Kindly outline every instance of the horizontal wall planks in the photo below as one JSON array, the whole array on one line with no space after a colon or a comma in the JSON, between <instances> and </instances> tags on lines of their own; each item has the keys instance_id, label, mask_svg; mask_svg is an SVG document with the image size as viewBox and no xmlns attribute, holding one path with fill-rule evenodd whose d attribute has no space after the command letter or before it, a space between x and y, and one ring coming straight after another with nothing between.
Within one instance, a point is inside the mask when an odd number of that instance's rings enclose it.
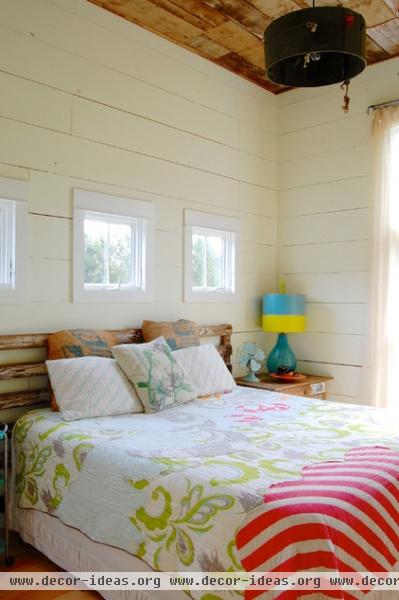
<instances>
[{"instance_id":1,"label":"horizontal wall planks","mask_svg":"<svg viewBox=\"0 0 399 600\"><path fill-rule=\"evenodd\" d=\"M205 196L198 201L186 200L162 194L156 194L132 187L123 187L61 175L31 170L29 172L30 180L30 212L39 217L35 227L38 234L44 236L44 242L39 241L39 248L43 243L47 248L51 246L52 233L45 231L47 225L52 224L60 228L60 236L65 245L70 225L66 222L59 224L64 220L72 219L72 189L76 188L149 201L154 203L156 207L155 216L155 226L158 231L166 231L176 233L183 233L182 211L186 208L208 212L215 212L245 218L246 214L252 217L245 221L245 227L251 227L258 217L269 217L269 224L276 224L277 210L277 191L242 182L239 185L237 202L227 207L222 197L210 196ZM0 174L9 174L9 166L0 163ZM61 256L65 256L67 245L63 249L57 248ZM59 217L59 220L46 220L48 217ZM33 249L37 244L30 244ZM275 236L275 226L273 230Z\"/></svg>"},{"instance_id":2,"label":"horizontal wall planks","mask_svg":"<svg viewBox=\"0 0 399 600\"><path fill-rule=\"evenodd\" d=\"M269 188L262 188L249 183L240 182L239 189L239 203L238 207L241 212L256 215L267 216L273 218L277 218L277 191Z\"/></svg>"},{"instance_id":3,"label":"horizontal wall planks","mask_svg":"<svg viewBox=\"0 0 399 600\"><path fill-rule=\"evenodd\" d=\"M15 164L22 164L35 169L55 172L64 175L122 186L133 187L149 191L153 193L200 201L204 196L217 197L220 204L230 208L232 199L239 197L239 178L226 177L212 172L175 163L113 147L69 136L32 126L6 120L2 118L1 125L4 136L0 145L0 162L11 162ZM259 175L265 188L269 187L275 190L274 168ZM106 168L111 162L115 163L113 170Z\"/></svg>"},{"instance_id":4,"label":"horizontal wall planks","mask_svg":"<svg viewBox=\"0 0 399 600\"><path fill-rule=\"evenodd\" d=\"M174 164L136 154L134 156L134 168L132 169L133 156L130 152L102 145L34 127L0 119L3 135L0 141L0 161L26 165L31 168L48 171L55 171L60 174L122 186L133 187L161 194L200 201L204 195L215 195L227 206L238 197L238 181ZM108 164L113 164L112 170L108 169Z\"/></svg>"},{"instance_id":5,"label":"horizontal wall planks","mask_svg":"<svg viewBox=\"0 0 399 600\"><path fill-rule=\"evenodd\" d=\"M0 38L0 63L2 70L66 92L75 96L84 97L109 106L156 121L202 136L233 144L237 142L239 129L231 117L199 105L179 96L175 96L162 90L157 90L157 101L151 100L151 86L134 80L124 74L91 62L80 59L68 53L52 48L50 53L47 46L23 35L4 29ZM108 86L101 85L100 81L108 81ZM24 59L28 54L31 58L29 62ZM87 77L89 71L91 76Z\"/></svg>"},{"instance_id":6,"label":"horizontal wall planks","mask_svg":"<svg viewBox=\"0 0 399 600\"><path fill-rule=\"evenodd\" d=\"M275 246L277 243L277 231L275 225L274 219L268 217L264 217L260 215L243 214L241 218L241 228L242 241L246 242L250 242L263 245Z\"/></svg>"},{"instance_id":7,"label":"horizontal wall planks","mask_svg":"<svg viewBox=\"0 0 399 600\"><path fill-rule=\"evenodd\" d=\"M2 91L0 98L0 114L5 117L17 120L36 124L43 127L67 133L71 133L71 116L73 97L64 93L50 88L46 86L36 85L27 80L4 72L0 72L0 84Z\"/></svg>"},{"instance_id":8,"label":"horizontal wall planks","mask_svg":"<svg viewBox=\"0 0 399 600\"><path fill-rule=\"evenodd\" d=\"M199 322L233 322L235 333L232 340L265 340L260 330L260 298L266 289L275 289L277 224L275 97L215 66L82 0L63 2L5 0L2 6L2 34L0 38L0 85L5 91L0 100L0 175L24 179L30 182L29 213L29 290L26 304L2 306L1 332L53 331L71 327L116 329L140 324L143 319L170 320L190 318ZM155 204L155 299L151 304L85 306L72 303L72 191L75 187L150 201ZM242 258L240 277L243 287L241 302L207 307L183 303L182 284L183 210L188 208L241 218ZM21 375L8 390L16 394L43 385L43 375L31 367L31 376L23 377L25 365L44 359L45 346L31 348L27 338L23 350L4 349L0 357L5 378L10 372ZM6 392L8 379L1 379L1 392Z\"/></svg>"},{"instance_id":9,"label":"horizontal wall planks","mask_svg":"<svg viewBox=\"0 0 399 600\"><path fill-rule=\"evenodd\" d=\"M369 206L371 190L371 182L369 176L362 176L349 179L312 184L279 191L279 206L281 217L290 217L331 212L342 211L359 208L365 208Z\"/></svg>"},{"instance_id":10,"label":"horizontal wall planks","mask_svg":"<svg viewBox=\"0 0 399 600\"><path fill-rule=\"evenodd\" d=\"M72 301L71 287L72 285L72 260L42 259L28 259L28 286L27 301L33 303L42 303L46 302L57 303L68 302Z\"/></svg>"},{"instance_id":11,"label":"horizontal wall planks","mask_svg":"<svg viewBox=\"0 0 399 600\"><path fill-rule=\"evenodd\" d=\"M368 240L335 242L326 240L325 243L308 243L304 245L296 244L280 248L279 255L280 263L286 274L360 272L364 272L368 271L369 265L369 245Z\"/></svg>"},{"instance_id":12,"label":"horizontal wall planks","mask_svg":"<svg viewBox=\"0 0 399 600\"><path fill-rule=\"evenodd\" d=\"M239 136L239 148L244 151L266 159L273 160L275 159L276 149L276 139L275 134L263 127L255 126L249 121L247 121L240 125Z\"/></svg>"},{"instance_id":13,"label":"horizontal wall planks","mask_svg":"<svg viewBox=\"0 0 399 600\"><path fill-rule=\"evenodd\" d=\"M285 278L288 288L293 290L297 293L304 293L308 302L339 303L363 304L368 302L368 273L327 273L309 274L305 273L303 274L285 274Z\"/></svg>"},{"instance_id":14,"label":"horizontal wall planks","mask_svg":"<svg viewBox=\"0 0 399 600\"><path fill-rule=\"evenodd\" d=\"M342 334L310 333L305 333L298 336L290 335L290 340L298 360L316 362L332 363L355 366L362 366L364 361L365 341L365 336Z\"/></svg>"},{"instance_id":15,"label":"horizontal wall planks","mask_svg":"<svg viewBox=\"0 0 399 600\"><path fill-rule=\"evenodd\" d=\"M356 241L368 239L369 235L369 214L368 209L364 208L359 209L339 211L326 214L310 215L298 217L287 217L282 219L280 225L280 242L282 246L308 244L331 243L347 241Z\"/></svg>"},{"instance_id":16,"label":"horizontal wall planks","mask_svg":"<svg viewBox=\"0 0 399 600\"><path fill-rule=\"evenodd\" d=\"M264 292L268 290L274 290L276 285L275 280L275 276L273 272L274 262L271 265L269 262L270 274L263 274L259 271L255 272L247 272L241 275L241 282L242 288L241 299L247 303L251 302L251 298L258 297L258 322L260 325L261 311L261 299ZM265 267L267 267L266 263Z\"/></svg>"},{"instance_id":17,"label":"horizontal wall planks","mask_svg":"<svg viewBox=\"0 0 399 600\"><path fill-rule=\"evenodd\" d=\"M237 202L227 207L224 199L214 196L205 196L196 201L178 198L164 194L157 194L132 187L126 187L56 174L27 169L30 179L30 213L50 217L72 218L72 189L77 188L146 200L155 203L156 207L155 222L156 228L163 231L182 232L183 228L182 211L185 207L206 212L209 210L228 215L232 213L236 216L242 215L265 216L275 220L277 216L277 194L276 190L261 187L245 182L239 182ZM10 175L10 166L0 163L0 175ZM12 175L22 175L17 171Z\"/></svg>"},{"instance_id":18,"label":"horizontal wall planks","mask_svg":"<svg viewBox=\"0 0 399 600\"><path fill-rule=\"evenodd\" d=\"M362 111L360 114L355 114L349 113L338 120L319 124L312 127L302 127L293 131L287 132L279 136L278 149L280 156L284 157L284 162L331 151L336 150L344 149L348 147L348 140L355 140L355 144L363 143L367 144L369 132L367 114ZM296 110L292 106L290 110Z\"/></svg>"},{"instance_id":19,"label":"horizontal wall planks","mask_svg":"<svg viewBox=\"0 0 399 600\"><path fill-rule=\"evenodd\" d=\"M232 178L264 185L271 181L274 165L269 161L214 142L203 139L197 139L195 144L192 143L192 135L135 117L107 107L94 104L77 98L74 103L73 126L72 133L76 136L148 155L165 159L179 164L192 166L211 172L215 172Z\"/></svg>"},{"instance_id":20,"label":"horizontal wall planks","mask_svg":"<svg viewBox=\"0 0 399 600\"><path fill-rule=\"evenodd\" d=\"M306 303L307 323L306 331L314 333L332 333L345 334L364 335L367 328L367 323L368 313L366 304L323 303Z\"/></svg>"},{"instance_id":21,"label":"horizontal wall planks","mask_svg":"<svg viewBox=\"0 0 399 600\"><path fill-rule=\"evenodd\" d=\"M58 260L67 260L71 258L72 252L72 221L61 218L52 218L47 215L29 214L29 245L28 254L30 258L40 259L47 258ZM34 209L31 205L31 214Z\"/></svg>"},{"instance_id":22,"label":"horizontal wall planks","mask_svg":"<svg viewBox=\"0 0 399 600\"><path fill-rule=\"evenodd\" d=\"M278 131L281 136L288 135L292 136L296 131L323 126L328 127L328 123L333 122L339 127L343 126L348 115L350 119L358 115L365 115L362 111L364 103L366 100L366 92L362 89L355 92L351 88L351 101L350 112L347 116L342 110L342 90L337 86L328 86L328 93L326 89L319 88L319 93L313 97L308 90L298 90L303 94L304 101L300 101L292 103L288 101L286 106L283 101L279 102L278 119ZM309 151L309 148L304 149L305 154ZM280 144L284 144L283 137ZM294 94L298 95L295 89Z\"/></svg>"},{"instance_id":23,"label":"horizontal wall planks","mask_svg":"<svg viewBox=\"0 0 399 600\"><path fill-rule=\"evenodd\" d=\"M86 59L116 71L123 72L132 77L150 84L156 83L155 69L157 64L162 68L170 71L169 81L165 75L158 82L158 86L175 94L177 86L179 92L183 95L183 85L178 75L174 74L171 68L172 62L166 58L158 57L146 47L140 52L141 61L131 60L132 55L139 50L137 42L132 39L128 40L92 23L90 29L90 41L87 37L87 28L85 20L60 10L53 6L49 6L42 0L37 0L35 8L28 0L20 0L19 5L23 7L22 11L18 10L14 3L10 3L3 15L4 26L29 36L30 30L40 42L54 46L59 50L70 53L74 53ZM182 75L187 77L188 87L198 85L193 70L182 65ZM220 91L224 86L219 82L215 82L215 87ZM224 110L233 103L233 100L224 104ZM193 89L185 92L186 97L194 93ZM205 95L206 89L197 92ZM51 27L56 21L57 27Z\"/></svg>"},{"instance_id":24,"label":"horizontal wall planks","mask_svg":"<svg viewBox=\"0 0 399 600\"><path fill-rule=\"evenodd\" d=\"M251 273L250 272L262 274L262 270L258 266L262 264L268 272L272 273L275 269L275 265L277 258L277 248L273 243L273 239L269 239L267 244L257 243L253 240L246 241L242 241L240 247L240 256L242 265L245 265L245 269L242 267L242 272Z\"/></svg>"},{"instance_id":25,"label":"horizontal wall planks","mask_svg":"<svg viewBox=\"0 0 399 600\"><path fill-rule=\"evenodd\" d=\"M93 304L82 305L78 307L70 302L53 303L49 302L37 302L29 304L29 311L22 305L7 305L8 323L2 323L2 333L27 332L45 328L52 331L71 328L71 326L78 328L111 329L116 326L123 328L128 322L141 323L144 319L165 320L176 320L180 318L189 318L198 322L202 321L205 313L216 322L221 322L228 314L234 324L234 336L239 333L244 333L261 330L261 296L271 281L261 285L257 296L249 298L244 295L243 302L226 304L220 303L213 305L208 309L198 302L182 307L180 292L177 305L175 299L162 301L158 300L150 305L143 303L133 305L125 304L104 304L100 306ZM275 275L269 276L275 280ZM5 362L15 362L9 359ZM259 277L258 284L262 283Z\"/></svg>"},{"instance_id":26,"label":"horizontal wall planks","mask_svg":"<svg viewBox=\"0 0 399 600\"><path fill-rule=\"evenodd\" d=\"M349 146L343 149L330 151L312 156L307 156L290 161L279 163L278 172L278 182L280 189L299 187L337 180L345 180L368 175L370 171L370 163L371 159L369 146L361 143L355 143L351 142ZM357 160L352 160L355 155Z\"/></svg>"},{"instance_id":27,"label":"horizontal wall planks","mask_svg":"<svg viewBox=\"0 0 399 600\"><path fill-rule=\"evenodd\" d=\"M213 67L211 74L206 75L199 70L196 63L187 64L185 51L180 51L173 60L163 50L163 41L150 35L152 47L139 30L132 24L129 37L125 30L121 36L118 20L111 15L106 15L106 27L97 25L99 8L86 7L86 0L78 0L78 14L71 14L48 4L45 0L37 0L34 6L29 0L19 0L19 8L12 2L3 11L2 25L26 36L33 37L39 44L53 47L56 57L59 52L66 60L69 54L79 56L81 64L93 69L93 74L96 75L96 65L116 73L125 74L139 88L153 86L173 97L179 97L209 108L213 112L229 115L240 119L245 117L247 110L256 108L266 117L270 106L274 101L271 93L269 101L264 92L249 84L243 85L234 76L225 81L219 74L220 69ZM230 88L234 88L235 93L228 95ZM90 37L87 36L88 23L90 28ZM140 60L132 60L132 56L136 57L140 56ZM97 80L91 77L91 85ZM73 77L74 73L68 73L68 77ZM273 122L267 118L264 123Z\"/></svg>"}]
</instances>

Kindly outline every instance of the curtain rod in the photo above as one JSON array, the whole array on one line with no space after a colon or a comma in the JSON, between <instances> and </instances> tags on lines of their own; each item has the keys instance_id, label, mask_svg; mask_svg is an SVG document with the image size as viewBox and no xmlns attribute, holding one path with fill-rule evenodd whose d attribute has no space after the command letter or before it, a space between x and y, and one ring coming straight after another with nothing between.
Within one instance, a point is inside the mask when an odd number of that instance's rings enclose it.
<instances>
[{"instance_id":1,"label":"curtain rod","mask_svg":"<svg viewBox=\"0 0 399 600\"><path fill-rule=\"evenodd\" d=\"M374 105L372 105L368 106L367 110L367 114L371 113L370 112L370 111L375 110L381 108L389 107L390 106L399 104L399 99L396 99L391 101Z\"/></svg>"}]
</instances>

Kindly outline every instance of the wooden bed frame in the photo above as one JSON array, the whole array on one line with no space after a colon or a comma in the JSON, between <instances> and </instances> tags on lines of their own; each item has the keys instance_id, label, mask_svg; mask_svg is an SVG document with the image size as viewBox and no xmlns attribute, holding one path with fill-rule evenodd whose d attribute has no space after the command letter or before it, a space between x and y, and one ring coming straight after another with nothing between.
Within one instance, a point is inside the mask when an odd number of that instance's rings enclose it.
<instances>
[{"instance_id":1,"label":"wooden bed frame","mask_svg":"<svg viewBox=\"0 0 399 600\"><path fill-rule=\"evenodd\" d=\"M29 407L37 405L50 404L50 394L48 378L42 388L31 391L25 391L0 393L0 410L21 407ZM0 364L0 381L43 376L47 377L46 362L42 361L10 364ZM220 341L217 349L231 371L231 359L232 349L231 344L232 326L227 324L199 326L199 336L203 338L218 337ZM13 350L47 348L49 334L19 334L17 335L6 335L0 336L0 350ZM119 344L128 343L143 343L142 329L125 329L123 330L112 330L116 337Z\"/></svg>"}]
</instances>

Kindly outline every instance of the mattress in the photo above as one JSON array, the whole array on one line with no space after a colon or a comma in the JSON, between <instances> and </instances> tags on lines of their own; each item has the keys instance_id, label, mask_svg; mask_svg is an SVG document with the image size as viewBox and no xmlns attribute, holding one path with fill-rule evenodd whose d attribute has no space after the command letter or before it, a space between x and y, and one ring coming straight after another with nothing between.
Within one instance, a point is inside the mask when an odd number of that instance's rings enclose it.
<instances>
[{"instance_id":1,"label":"mattress","mask_svg":"<svg viewBox=\"0 0 399 600\"><path fill-rule=\"evenodd\" d=\"M153 572L146 563L122 550L93 541L79 531L63 524L60 520L41 511L16 508L13 512L13 528L18 531L25 542L30 544L43 553L62 569L73 572ZM107 600L188 600L189 596L185 592L177 590L171 591L131 591L126 590L110 591L102 590L101 595Z\"/></svg>"},{"instance_id":2,"label":"mattress","mask_svg":"<svg viewBox=\"0 0 399 600\"><path fill-rule=\"evenodd\" d=\"M304 466L322 461L340 460L354 447L384 444L399 451L399 436L394 424L384 412L371 408L289 396L248 388L237 388L233 393L204 398L157 414L128 415L64 422L59 414L46 409L31 411L18 420L14 430L14 447L16 463L15 488L18 508L32 508L56 517L64 524L79 530L92 540L122 550L143 560L153 569L165 571L214 571L243 570L236 549L236 534L247 515L262 505L265 492L274 484L300 477ZM192 596L200 598L204 594L193 592ZM218 593L219 598L231 596Z\"/></svg>"}]
</instances>

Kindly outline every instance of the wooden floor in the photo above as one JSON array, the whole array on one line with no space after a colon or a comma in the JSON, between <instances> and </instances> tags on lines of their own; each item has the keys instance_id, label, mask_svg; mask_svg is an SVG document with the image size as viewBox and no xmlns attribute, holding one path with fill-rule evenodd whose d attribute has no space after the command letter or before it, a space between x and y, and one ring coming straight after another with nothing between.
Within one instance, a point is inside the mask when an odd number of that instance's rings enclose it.
<instances>
[{"instance_id":1,"label":"wooden floor","mask_svg":"<svg viewBox=\"0 0 399 600\"><path fill-rule=\"evenodd\" d=\"M30 571L58 571L63 570L41 553L32 547L22 542L18 535L13 535L11 542L11 550L10 554L15 558L15 562L11 567L5 568L4 563L0 561L0 571L9 571L13 572ZM99 593L91 591L70 591L66 590L42 591L32 591L28 590L14 591L10 591L0 590L0 600L11 598L14 600L51 600L60 598L63 600L103 600Z\"/></svg>"}]
</instances>

